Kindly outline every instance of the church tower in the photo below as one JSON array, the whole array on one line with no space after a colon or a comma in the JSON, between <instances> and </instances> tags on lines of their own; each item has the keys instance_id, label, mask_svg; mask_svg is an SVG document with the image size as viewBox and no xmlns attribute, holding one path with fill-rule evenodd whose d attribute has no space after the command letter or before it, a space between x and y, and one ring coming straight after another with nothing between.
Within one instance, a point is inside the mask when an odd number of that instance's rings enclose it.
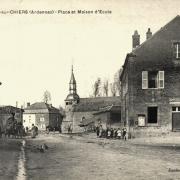
<instances>
[{"instance_id":1,"label":"church tower","mask_svg":"<svg viewBox=\"0 0 180 180\"><path fill-rule=\"evenodd\" d=\"M69 106L79 103L79 97L77 93L77 89L75 77L74 78L73 65L72 67L71 76L69 84L69 93L65 100L65 105L67 106L71 105Z\"/></svg>"}]
</instances>

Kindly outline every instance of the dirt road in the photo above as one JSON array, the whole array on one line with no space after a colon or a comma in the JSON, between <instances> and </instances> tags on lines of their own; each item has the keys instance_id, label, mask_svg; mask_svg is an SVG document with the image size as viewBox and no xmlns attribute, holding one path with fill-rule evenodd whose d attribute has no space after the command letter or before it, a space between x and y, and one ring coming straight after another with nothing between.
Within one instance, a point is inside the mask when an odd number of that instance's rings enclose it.
<instances>
[{"instance_id":1,"label":"dirt road","mask_svg":"<svg viewBox=\"0 0 180 180\"><path fill-rule=\"evenodd\" d=\"M83 138L59 137L61 136L53 137L51 136L37 139L32 141L31 139L28 143L30 149L26 151L27 157L27 165L28 179L38 179L78 180L121 180L119 179L128 180L141 180L145 179L150 180L169 180L180 179L180 148L171 146L165 147L158 146L157 147L147 143L143 144L134 144L122 141L98 140L87 140ZM42 153L35 151L30 147L45 143L48 145L49 149Z\"/></svg>"},{"instance_id":2,"label":"dirt road","mask_svg":"<svg viewBox=\"0 0 180 180\"><path fill-rule=\"evenodd\" d=\"M5 139L0 139L0 180L10 180L15 179L16 176L18 171L18 160L20 149L21 144L21 140Z\"/></svg>"},{"instance_id":3,"label":"dirt road","mask_svg":"<svg viewBox=\"0 0 180 180\"><path fill-rule=\"evenodd\" d=\"M172 144L167 143L167 139L163 141L158 139L160 142L152 143L155 141L139 140L126 141L128 142L116 140L93 139L85 137L75 137L55 135L41 135L35 139L26 139L24 150L22 152L22 144L20 140L8 140L4 141L0 140L0 179L30 180L43 180L47 179L52 180L118 180L122 179L125 180L170 180L180 179L180 141ZM44 152L40 152L39 146L45 143L49 147ZM24 160L21 164L18 160L21 155ZM20 164L22 167L18 169L18 164ZM17 175L19 171L20 176Z\"/></svg>"}]
</instances>

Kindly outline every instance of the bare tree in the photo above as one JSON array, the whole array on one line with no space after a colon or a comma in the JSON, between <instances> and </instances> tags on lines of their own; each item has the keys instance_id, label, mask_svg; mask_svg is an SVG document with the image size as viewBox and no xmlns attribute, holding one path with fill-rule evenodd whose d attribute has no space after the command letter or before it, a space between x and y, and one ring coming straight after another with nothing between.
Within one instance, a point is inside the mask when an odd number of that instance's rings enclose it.
<instances>
[{"instance_id":1,"label":"bare tree","mask_svg":"<svg viewBox=\"0 0 180 180\"><path fill-rule=\"evenodd\" d=\"M103 84L103 92L105 96L108 96L109 88L109 81L106 79Z\"/></svg>"},{"instance_id":2,"label":"bare tree","mask_svg":"<svg viewBox=\"0 0 180 180\"><path fill-rule=\"evenodd\" d=\"M51 96L50 92L46 90L43 95L43 101L48 104L51 102Z\"/></svg>"},{"instance_id":3,"label":"bare tree","mask_svg":"<svg viewBox=\"0 0 180 180\"><path fill-rule=\"evenodd\" d=\"M122 72L122 69L121 69L117 71L114 76L114 81L111 86L111 91L113 96L119 95L120 97L121 93L121 85L120 76Z\"/></svg>"},{"instance_id":4,"label":"bare tree","mask_svg":"<svg viewBox=\"0 0 180 180\"><path fill-rule=\"evenodd\" d=\"M101 80L102 79L98 78L97 79L94 84L93 87L93 96L95 97L100 96L100 92Z\"/></svg>"},{"instance_id":5,"label":"bare tree","mask_svg":"<svg viewBox=\"0 0 180 180\"><path fill-rule=\"evenodd\" d=\"M116 96L117 94L117 88L115 82L114 82L110 84L111 92L112 96Z\"/></svg>"}]
</instances>

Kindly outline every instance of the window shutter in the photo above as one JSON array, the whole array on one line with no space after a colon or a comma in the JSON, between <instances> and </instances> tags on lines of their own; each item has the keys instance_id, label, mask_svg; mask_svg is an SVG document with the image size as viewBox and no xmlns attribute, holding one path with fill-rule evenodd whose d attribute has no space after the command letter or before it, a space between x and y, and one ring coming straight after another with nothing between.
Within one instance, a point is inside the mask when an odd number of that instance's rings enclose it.
<instances>
[{"instance_id":1,"label":"window shutter","mask_svg":"<svg viewBox=\"0 0 180 180\"><path fill-rule=\"evenodd\" d=\"M159 83L157 84L159 84L159 88L164 88L164 71L159 71L158 75L159 79Z\"/></svg>"},{"instance_id":2,"label":"window shutter","mask_svg":"<svg viewBox=\"0 0 180 180\"><path fill-rule=\"evenodd\" d=\"M147 89L148 87L148 71L142 71L142 89Z\"/></svg>"}]
</instances>

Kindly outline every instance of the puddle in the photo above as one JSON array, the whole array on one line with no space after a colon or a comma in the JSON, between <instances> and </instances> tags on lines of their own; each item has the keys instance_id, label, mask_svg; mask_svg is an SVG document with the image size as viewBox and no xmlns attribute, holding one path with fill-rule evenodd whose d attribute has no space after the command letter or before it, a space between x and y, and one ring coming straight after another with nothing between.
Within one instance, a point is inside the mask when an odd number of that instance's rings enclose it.
<instances>
[{"instance_id":1,"label":"puddle","mask_svg":"<svg viewBox=\"0 0 180 180\"><path fill-rule=\"evenodd\" d=\"M16 180L25 180L27 179L26 172L25 163L26 165L25 150L26 141L24 140L23 139L20 152L18 162L18 172L16 176Z\"/></svg>"}]
</instances>

